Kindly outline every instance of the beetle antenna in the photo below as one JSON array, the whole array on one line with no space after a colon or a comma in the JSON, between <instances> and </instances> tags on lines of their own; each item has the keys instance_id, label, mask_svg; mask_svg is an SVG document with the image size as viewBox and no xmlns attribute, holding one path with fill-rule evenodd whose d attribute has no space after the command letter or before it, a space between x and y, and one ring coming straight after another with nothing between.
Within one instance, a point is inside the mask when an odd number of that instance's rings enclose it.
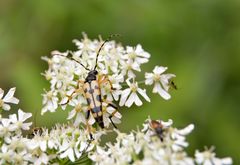
<instances>
[{"instance_id":1,"label":"beetle antenna","mask_svg":"<svg viewBox=\"0 0 240 165\"><path fill-rule=\"evenodd\" d=\"M97 53L96 60L94 68L94 70L96 70L98 58L99 55L101 50L105 44L107 42L112 38L116 36L121 36L118 34L113 34L109 36L101 45Z\"/></svg>"},{"instance_id":2,"label":"beetle antenna","mask_svg":"<svg viewBox=\"0 0 240 165\"><path fill-rule=\"evenodd\" d=\"M61 54L52 54L52 56L56 55L64 57L74 61L81 65L83 68L89 71L91 70L89 69L85 66L79 61L75 59L72 57L68 57Z\"/></svg>"}]
</instances>

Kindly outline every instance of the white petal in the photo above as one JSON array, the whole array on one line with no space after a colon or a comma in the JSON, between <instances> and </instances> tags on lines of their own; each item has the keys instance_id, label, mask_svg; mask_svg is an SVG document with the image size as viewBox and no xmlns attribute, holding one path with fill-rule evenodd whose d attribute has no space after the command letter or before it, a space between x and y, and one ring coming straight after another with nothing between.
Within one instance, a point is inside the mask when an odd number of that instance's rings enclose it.
<instances>
[{"instance_id":1,"label":"white petal","mask_svg":"<svg viewBox=\"0 0 240 165\"><path fill-rule=\"evenodd\" d=\"M168 127L172 125L173 123L172 119L170 119L166 122L162 121L161 122L164 127Z\"/></svg>"},{"instance_id":2,"label":"white petal","mask_svg":"<svg viewBox=\"0 0 240 165\"><path fill-rule=\"evenodd\" d=\"M95 123L95 120L92 114L93 113L90 113L90 117L88 121L89 124L92 125Z\"/></svg>"},{"instance_id":3,"label":"white petal","mask_svg":"<svg viewBox=\"0 0 240 165\"><path fill-rule=\"evenodd\" d=\"M142 104L142 102L139 98L137 94L136 93L135 100L136 101L134 101L137 106L141 106Z\"/></svg>"},{"instance_id":4,"label":"white petal","mask_svg":"<svg viewBox=\"0 0 240 165\"><path fill-rule=\"evenodd\" d=\"M9 125L11 121L11 120L6 118L5 120L5 118L1 118L1 122L4 127L9 126Z\"/></svg>"},{"instance_id":5,"label":"white petal","mask_svg":"<svg viewBox=\"0 0 240 165\"><path fill-rule=\"evenodd\" d=\"M136 62L140 64L147 63L149 60L146 58L141 58L137 57L136 60Z\"/></svg>"},{"instance_id":6,"label":"white petal","mask_svg":"<svg viewBox=\"0 0 240 165\"><path fill-rule=\"evenodd\" d=\"M121 98L119 104L121 106L123 106L125 103L129 94L130 94L131 90L132 89L129 88L125 89L123 92L122 90ZM127 83L128 83L128 82L127 81Z\"/></svg>"},{"instance_id":7,"label":"white petal","mask_svg":"<svg viewBox=\"0 0 240 165\"><path fill-rule=\"evenodd\" d=\"M132 92L125 104L125 106L130 107L133 103L134 102L135 102L136 97L138 97L134 91L133 94Z\"/></svg>"},{"instance_id":8,"label":"white petal","mask_svg":"<svg viewBox=\"0 0 240 165\"><path fill-rule=\"evenodd\" d=\"M228 165L232 164L232 159L229 157L225 157L227 158L222 158L221 161L224 165Z\"/></svg>"},{"instance_id":9,"label":"white petal","mask_svg":"<svg viewBox=\"0 0 240 165\"><path fill-rule=\"evenodd\" d=\"M67 150L61 154L60 153L60 158L63 158L70 157L70 154L74 154L73 153L73 150L71 149L69 150L69 149ZM71 152L70 150L71 150L72 150ZM69 154L69 152L70 152L70 153ZM72 156L71 155L71 157L72 157Z\"/></svg>"},{"instance_id":10,"label":"white petal","mask_svg":"<svg viewBox=\"0 0 240 165\"><path fill-rule=\"evenodd\" d=\"M110 121L108 120L110 120L106 113L103 114L103 119L104 127L108 128L110 123Z\"/></svg>"},{"instance_id":11,"label":"white petal","mask_svg":"<svg viewBox=\"0 0 240 165\"><path fill-rule=\"evenodd\" d=\"M178 130L178 133L182 135L186 135L190 133L191 133L194 128L194 126L195 125L191 124L186 127L180 130Z\"/></svg>"},{"instance_id":12,"label":"white petal","mask_svg":"<svg viewBox=\"0 0 240 165\"><path fill-rule=\"evenodd\" d=\"M160 85L161 84L157 83L154 85L153 92L153 93L157 93L162 97L167 100L169 100L171 98L170 94L165 91Z\"/></svg>"},{"instance_id":13,"label":"white petal","mask_svg":"<svg viewBox=\"0 0 240 165\"><path fill-rule=\"evenodd\" d=\"M159 66L155 66L154 70L152 71L156 74L160 74L159 75L166 71L168 68L167 67Z\"/></svg>"},{"instance_id":14,"label":"white petal","mask_svg":"<svg viewBox=\"0 0 240 165\"><path fill-rule=\"evenodd\" d=\"M29 149L31 149L32 150L37 148L38 147L38 143L33 139L30 141L28 141L27 145Z\"/></svg>"},{"instance_id":15,"label":"white petal","mask_svg":"<svg viewBox=\"0 0 240 165\"><path fill-rule=\"evenodd\" d=\"M4 110L9 111L11 109L10 105L4 103L2 107Z\"/></svg>"},{"instance_id":16,"label":"white petal","mask_svg":"<svg viewBox=\"0 0 240 165\"><path fill-rule=\"evenodd\" d=\"M147 96L145 88L144 90L140 88L138 88L137 91L143 96L146 101L150 102L150 98Z\"/></svg>"},{"instance_id":17,"label":"white petal","mask_svg":"<svg viewBox=\"0 0 240 165\"><path fill-rule=\"evenodd\" d=\"M24 121L32 116L32 113L27 113L23 112L20 108L18 111L18 117L19 121Z\"/></svg>"},{"instance_id":18,"label":"white petal","mask_svg":"<svg viewBox=\"0 0 240 165\"><path fill-rule=\"evenodd\" d=\"M15 92L16 88L11 88L5 96L3 100L5 101L3 102L10 102L10 100L13 96Z\"/></svg>"},{"instance_id":19,"label":"white petal","mask_svg":"<svg viewBox=\"0 0 240 165\"><path fill-rule=\"evenodd\" d=\"M10 103L17 104L19 103L19 99L18 99L14 97L11 98L11 100L10 98L8 102Z\"/></svg>"},{"instance_id":20,"label":"white petal","mask_svg":"<svg viewBox=\"0 0 240 165\"><path fill-rule=\"evenodd\" d=\"M2 98L4 94L4 89L3 91L1 87L0 90L0 100Z\"/></svg>"},{"instance_id":21,"label":"white petal","mask_svg":"<svg viewBox=\"0 0 240 165\"><path fill-rule=\"evenodd\" d=\"M40 157L41 163L46 164L48 164L49 158L45 153L42 153Z\"/></svg>"},{"instance_id":22,"label":"white petal","mask_svg":"<svg viewBox=\"0 0 240 165\"><path fill-rule=\"evenodd\" d=\"M172 74L164 74L164 76L166 79L170 79L176 77L176 75ZM163 75L162 74L162 76L163 76Z\"/></svg>"},{"instance_id":23,"label":"white petal","mask_svg":"<svg viewBox=\"0 0 240 165\"><path fill-rule=\"evenodd\" d=\"M115 123L117 124L121 123L121 121L119 117L116 117L115 114L113 118L112 116L112 120L114 124Z\"/></svg>"},{"instance_id":24,"label":"white petal","mask_svg":"<svg viewBox=\"0 0 240 165\"><path fill-rule=\"evenodd\" d=\"M140 65L136 62L135 61L132 65L133 70L135 70L139 72L141 72Z\"/></svg>"},{"instance_id":25,"label":"white petal","mask_svg":"<svg viewBox=\"0 0 240 165\"><path fill-rule=\"evenodd\" d=\"M48 140L48 146L51 150L54 146L54 142L52 140Z\"/></svg>"},{"instance_id":26,"label":"white petal","mask_svg":"<svg viewBox=\"0 0 240 165\"><path fill-rule=\"evenodd\" d=\"M40 148L42 151L46 151L47 147L46 141L44 140L45 141L40 141Z\"/></svg>"},{"instance_id":27,"label":"white petal","mask_svg":"<svg viewBox=\"0 0 240 165\"><path fill-rule=\"evenodd\" d=\"M70 148L67 150L69 159L73 162L75 161L75 158L74 153L72 148Z\"/></svg>"},{"instance_id":28,"label":"white petal","mask_svg":"<svg viewBox=\"0 0 240 165\"><path fill-rule=\"evenodd\" d=\"M128 75L128 78L135 78L136 76L132 70L128 70L127 74L128 73L127 77Z\"/></svg>"},{"instance_id":29,"label":"white petal","mask_svg":"<svg viewBox=\"0 0 240 165\"><path fill-rule=\"evenodd\" d=\"M15 114L13 114L9 116L9 119L13 122L11 123L15 123L19 120L17 120L17 115Z\"/></svg>"},{"instance_id":30,"label":"white petal","mask_svg":"<svg viewBox=\"0 0 240 165\"><path fill-rule=\"evenodd\" d=\"M75 126L78 126L82 122L82 123L86 123L86 119L83 113L80 112L79 113L78 112L74 123ZM78 124L77 123L78 123ZM77 125L76 125L77 124Z\"/></svg>"},{"instance_id":31,"label":"white petal","mask_svg":"<svg viewBox=\"0 0 240 165\"><path fill-rule=\"evenodd\" d=\"M82 154L83 153L78 151L80 150L78 148L74 148L74 152L77 158L80 158Z\"/></svg>"},{"instance_id":32,"label":"white petal","mask_svg":"<svg viewBox=\"0 0 240 165\"><path fill-rule=\"evenodd\" d=\"M153 74L151 73L145 73L145 83L146 85L150 85L153 84Z\"/></svg>"},{"instance_id":33,"label":"white petal","mask_svg":"<svg viewBox=\"0 0 240 165\"><path fill-rule=\"evenodd\" d=\"M119 119L123 118L122 117L121 113L117 112L114 114L114 118L115 117Z\"/></svg>"},{"instance_id":34,"label":"white petal","mask_svg":"<svg viewBox=\"0 0 240 165\"><path fill-rule=\"evenodd\" d=\"M65 104L68 100L67 96L66 98L65 96L60 102L59 104Z\"/></svg>"},{"instance_id":35,"label":"white petal","mask_svg":"<svg viewBox=\"0 0 240 165\"><path fill-rule=\"evenodd\" d=\"M32 122L28 122L30 123L23 123L22 128L24 130L29 130L31 125L32 125Z\"/></svg>"},{"instance_id":36,"label":"white petal","mask_svg":"<svg viewBox=\"0 0 240 165\"><path fill-rule=\"evenodd\" d=\"M65 139L64 139L61 146L59 148L60 153L61 152L66 150L68 148L69 144L67 140Z\"/></svg>"},{"instance_id":37,"label":"white petal","mask_svg":"<svg viewBox=\"0 0 240 165\"><path fill-rule=\"evenodd\" d=\"M86 150L88 145L90 145L85 142L81 141L80 145L80 149L79 149L81 152L85 150L85 148Z\"/></svg>"},{"instance_id":38,"label":"white petal","mask_svg":"<svg viewBox=\"0 0 240 165\"><path fill-rule=\"evenodd\" d=\"M67 118L68 120L73 118L74 117L76 113L75 109L71 110L73 111L70 111Z\"/></svg>"}]
</instances>

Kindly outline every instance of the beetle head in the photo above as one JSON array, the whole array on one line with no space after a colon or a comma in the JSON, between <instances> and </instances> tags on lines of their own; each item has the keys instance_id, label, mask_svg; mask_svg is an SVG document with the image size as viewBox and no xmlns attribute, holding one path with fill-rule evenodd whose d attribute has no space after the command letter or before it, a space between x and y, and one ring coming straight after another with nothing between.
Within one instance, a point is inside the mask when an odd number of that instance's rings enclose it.
<instances>
[{"instance_id":1,"label":"beetle head","mask_svg":"<svg viewBox=\"0 0 240 165\"><path fill-rule=\"evenodd\" d=\"M96 78L96 77L98 73L96 70L91 70L88 74L87 79L86 77L86 82L90 82L97 79Z\"/></svg>"},{"instance_id":2,"label":"beetle head","mask_svg":"<svg viewBox=\"0 0 240 165\"><path fill-rule=\"evenodd\" d=\"M92 70L87 74L91 75L95 75L95 77L98 73L98 71L96 70Z\"/></svg>"}]
</instances>

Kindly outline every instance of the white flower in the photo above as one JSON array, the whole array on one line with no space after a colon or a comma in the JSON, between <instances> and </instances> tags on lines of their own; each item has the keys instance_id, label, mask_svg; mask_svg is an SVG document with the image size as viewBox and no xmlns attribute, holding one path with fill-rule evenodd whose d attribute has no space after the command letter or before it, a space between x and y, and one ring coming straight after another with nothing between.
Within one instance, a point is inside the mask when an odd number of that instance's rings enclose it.
<instances>
[{"instance_id":1,"label":"white flower","mask_svg":"<svg viewBox=\"0 0 240 165\"><path fill-rule=\"evenodd\" d=\"M75 141L74 138L65 138L60 146L59 150L60 156L60 158L64 158L68 157L72 162L74 162L76 158L75 157L79 158L82 154L79 150L78 145L79 145L79 141Z\"/></svg>"},{"instance_id":2,"label":"white flower","mask_svg":"<svg viewBox=\"0 0 240 165\"><path fill-rule=\"evenodd\" d=\"M15 92L16 88L11 88L5 96L3 99L4 92L0 87L0 108L2 108L2 109L7 111L10 110L10 105L6 103L10 103L17 104L19 103L19 100L13 96Z\"/></svg>"},{"instance_id":3,"label":"white flower","mask_svg":"<svg viewBox=\"0 0 240 165\"><path fill-rule=\"evenodd\" d=\"M32 125L32 122L26 123L23 122L32 116L32 114L31 113L27 113L23 112L20 108L18 111L18 118L16 114L9 115L11 116L9 117L11 121L14 124L10 126L10 129L15 131L16 130L22 129L25 130L29 130L31 125Z\"/></svg>"},{"instance_id":4,"label":"white flower","mask_svg":"<svg viewBox=\"0 0 240 165\"><path fill-rule=\"evenodd\" d=\"M169 141L172 145L172 149L175 151L181 151L183 148L188 146L188 143L184 140L186 140L185 136L192 132L193 128L194 130L194 126L195 125L191 124L186 127L182 129L172 129L168 130L170 131L170 137Z\"/></svg>"},{"instance_id":5,"label":"white flower","mask_svg":"<svg viewBox=\"0 0 240 165\"><path fill-rule=\"evenodd\" d=\"M197 150L196 149L195 155L196 159L195 159L197 164L206 165L231 165L232 163L232 159L228 157L220 159L221 158L217 158L215 153L213 152L214 148L214 147L209 148L211 149L207 149L206 147L205 151L201 152L200 152Z\"/></svg>"},{"instance_id":6,"label":"white flower","mask_svg":"<svg viewBox=\"0 0 240 165\"><path fill-rule=\"evenodd\" d=\"M119 74L115 74L108 76L109 81L110 81L112 85L112 89L110 83L108 82L105 83L101 85L101 95L106 98L106 100L110 101L117 100L118 100L120 95L121 95L121 88L122 88L121 84L124 80L123 76L121 74L117 75Z\"/></svg>"},{"instance_id":7,"label":"white flower","mask_svg":"<svg viewBox=\"0 0 240 165\"><path fill-rule=\"evenodd\" d=\"M1 146L0 157L0 164L9 164L7 163L11 162L12 154L13 156L14 152L8 148L8 146L4 144L4 145Z\"/></svg>"},{"instance_id":8,"label":"white flower","mask_svg":"<svg viewBox=\"0 0 240 165\"><path fill-rule=\"evenodd\" d=\"M0 137L8 137L12 134L10 134L11 129L10 128L11 124L11 120L6 118L2 118L1 120L0 129Z\"/></svg>"},{"instance_id":9,"label":"white flower","mask_svg":"<svg viewBox=\"0 0 240 165\"><path fill-rule=\"evenodd\" d=\"M128 46L127 47L127 51L126 49L127 55L127 59L137 63L137 64L141 64L146 63L148 62L148 58L150 58L150 54L146 52L143 50L141 45L139 44L135 47L137 48L135 48Z\"/></svg>"},{"instance_id":10,"label":"white flower","mask_svg":"<svg viewBox=\"0 0 240 165\"><path fill-rule=\"evenodd\" d=\"M88 157L95 162L96 162L97 165L103 165L109 163L109 165L112 164L114 164L114 160L110 158L110 155L108 155L112 153L111 152L107 152L99 146L98 147L97 145L96 150L95 152L90 152Z\"/></svg>"},{"instance_id":11,"label":"white flower","mask_svg":"<svg viewBox=\"0 0 240 165\"><path fill-rule=\"evenodd\" d=\"M73 100L70 101L69 105L73 106L74 108L69 112L68 117L67 119L69 120L75 117L76 116L74 123L75 126L77 126L81 123L86 123L85 114L87 112L88 106L87 108L87 103L85 98L82 97L84 96L79 95L78 97L73 99Z\"/></svg>"},{"instance_id":12,"label":"white flower","mask_svg":"<svg viewBox=\"0 0 240 165\"><path fill-rule=\"evenodd\" d=\"M120 102L119 105L122 106L124 105L128 107L132 106L133 102L134 103L138 106L141 106L142 105L142 101L139 98L137 94L138 93L142 96L143 96L146 101L150 102L150 100L146 93L146 90L144 89L142 89L138 87L138 83L133 81L133 83L130 83L129 78L127 81L126 79L127 85L128 83L129 88L123 90L121 96Z\"/></svg>"},{"instance_id":13,"label":"white flower","mask_svg":"<svg viewBox=\"0 0 240 165\"><path fill-rule=\"evenodd\" d=\"M37 165L44 164L48 164L49 162L49 158L50 156L43 152L39 152L37 155L32 157L32 159L30 159L30 161Z\"/></svg>"},{"instance_id":14,"label":"white flower","mask_svg":"<svg viewBox=\"0 0 240 165\"><path fill-rule=\"evenodd\" d=\"M112 72L114 73L118 73L119 72L118 68L119 64L120 59L121 61L122 56L122 52L118 52L119 49L116 49L115 46L115 42L108 42L102 50L100 54L101 55L98 63L98 67L100 68L103 73L108 74Z\"/></svg>"},{"instance_id":15,"label":"white flower","mask_svg":"<svg viewBox=\"0 0 240 165\"><path fill-rule=\"evenodd\" d=\"M106 105L108 104L103 102L102 109L103 115L103 119L104 127L108 128L110 123L111 123L110 118L109 118L111 114L112 116L112 118L111 119L113 123L117 123L117 124L121 123L121 120L119 120L123 117L122 116L117 110L116 112L116 109L110 106L108 106Z\"/></svg>"},{"instance_id":16,"label":"white flower","mask_svg":"<svg viewBox=\"0 0 240 165\"><path fill-rule=\"evenodd\" d=\"M194 165L194 163L193 159L194 158L188 157L186 152L176 152L177 153L173 153L171 156L171 164L174 165Z\"/></svg>"},{"instance_id":17,"label":"white flower","mask_svg":"<svg viewBox=\"0 0 240 165\"><path fill-rule=\"evenodd\" d=\"M44 107L42 109L41 114L43 114L48 111L53 112L55 112L56 108L57 110L58 104L58 100L59 100L57 96L57 91L48 91L47 93L47 90L45 94L43 94L43 105Z\"/></svg>"},{"instance_id":18,"label":"white flower","mask_svg":"<svg viewBox=\"0 0 240 165\"><path fill-rule=\"evenodd\" d=\"M121 71L121 73L124 77L126 74L128 78L135 78L136 76L134 72L134 70L139 72L141 71L140 66L140 64L139 64L135 62L135 63L131 61L120 61L121 67L120 65Z\"/></svg>"},{"instance_id":19,"label":"white flower","mask_svg":"<svg viewBox=\"0 0 240 165\"><path fill-rule=\"evenodd\" d=\"M167 100L171 98L170 93L169 95L168 91L170 87L170 80L175 77L177 77L173 74L163 74L167 69L167 67L157 66L156 65L152 73L145 73L145 79L146 77L145 84L148 85L152 85L154 82L153 93L157 93L165 99Z\"/></svg>"}]
</instances>

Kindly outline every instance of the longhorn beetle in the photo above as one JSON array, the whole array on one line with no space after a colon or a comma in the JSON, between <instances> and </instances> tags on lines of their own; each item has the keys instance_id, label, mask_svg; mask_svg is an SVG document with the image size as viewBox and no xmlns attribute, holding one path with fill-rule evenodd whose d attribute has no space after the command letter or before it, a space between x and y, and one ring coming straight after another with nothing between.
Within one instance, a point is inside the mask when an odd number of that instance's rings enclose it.
<instances>
[{"instance_id":1,"label":"longhorn beetle","mask_svg":"<svg viewBox=\"0 0 240 165\"><path fill-rule=\"evenodd\" d=\"M112 124L115 128L117 128L114 123L113 124L112 118L117 111L118 107L114 104L112 102L103 101L100 88L101 84L108 82L110 84L111 88L112 89L113 89L112 84L109 79L107 75L99 75L97 69L97 64L99 55L101 50L107 41L108 42L113 36L117 36L116 35L112 35L104 41L101 45L97 52L95 65L93 69L90 69L85 66L79 61L75 59L72 57L69 58L82 66L85 69L89 71L87 76L85 79L85 81L79 80L76 88L71 95L67 96L68 98L67 102L61 105L66 105L71 100L73 95L76 93L83 93L83 94L87 101L88 105L88 110L86 116L87 121L86 123L88 131L91 132L90 129L90 125L89 127L88 121L90 117L91 112L95 120L101 128L104 128L103 118L102 103L105 102L107 103L107 107L108 105L116 110L109 116L109 118ZM67 57L60 54L52 54L55 55L59 55L67 58ZM90 134L92 140L92 136L90 132Z\"/></svg>"},{"instance_id":2,"label":"longhorn beetle","mask_svg":"<svg viewBox=\"0 0 240 165\"><path fill-rule=\"evenodd\" d=\"M163 126L161 122L155 120L151 120L150 123L151 128L155 131L157 137L162 141L163 141L163 133L164 131Z\"/></svg>"}]
</instances>

